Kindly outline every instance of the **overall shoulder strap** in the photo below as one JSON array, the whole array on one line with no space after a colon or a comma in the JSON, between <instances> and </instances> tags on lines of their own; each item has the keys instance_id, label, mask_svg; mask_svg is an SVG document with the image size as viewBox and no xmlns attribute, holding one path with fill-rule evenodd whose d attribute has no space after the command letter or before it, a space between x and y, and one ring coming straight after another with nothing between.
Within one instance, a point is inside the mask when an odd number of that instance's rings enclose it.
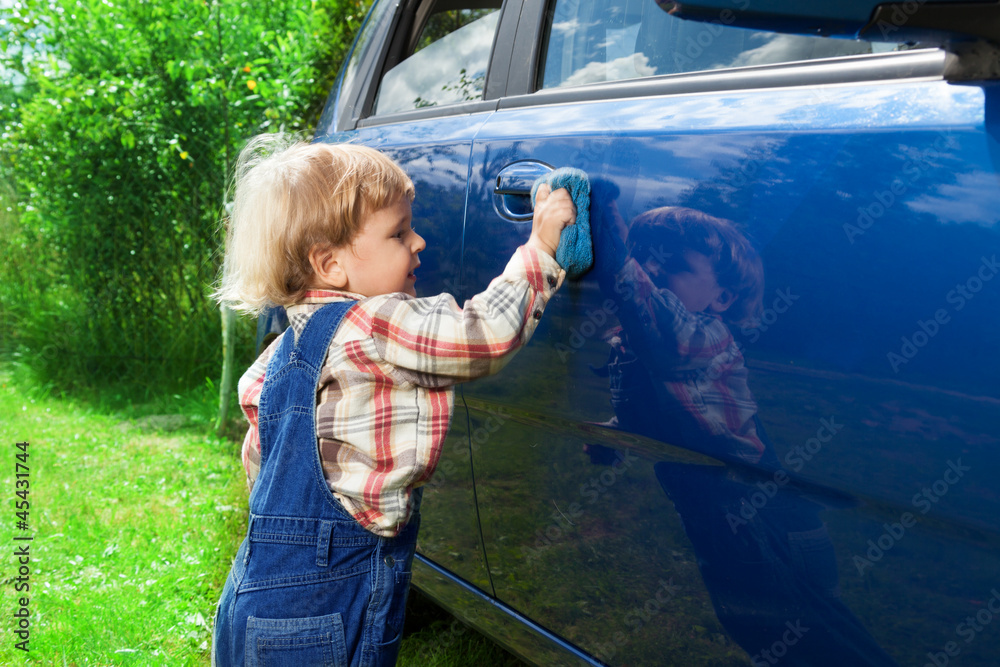
<instances>
[{"instance_id":1,"label":"overall shoulder strap","mask_svg":"<svg viewBox=\"0 0 1000 667\"><path fill-rule=\"evenodd\" d=\"M301 334L296 338L290 327L275 344L276 348L268 363L265 375L265 386L269 386L282 369L297 362L305 363L315 371L317 377L333 335L346 314L357 301L342 301L328 304L314 312L309 318Z\"/></svg>"},{"instance_id":2,"label":"overall shoulder strap","mask_svg":"<svg viewBox=\"0 0 1000 667\"><path fill-rule=\"evenodd\" d=\"M320 516L333 500L329 493L316 491L326 486L317 450L317 437L315 427L315 409L317 385L328 348L338 326L355 301L329 303L312 313L296 342L292 331L287 331L267 370L259 401L258 430L260 441L260 472L254 484L250 499L251 514L260 515L281 515L307 517ZM281 461L276 465L271 461Z\"/></svg>"},{"instance_id":3,"label":"overall shoulder strap","mask_svg":"<svg viewBox=\"0 0 1000 667\"><path fill-rule=\"evenodd\" d=\"M323 363L328 348L334 334L346 314L357 301L339 301L325 305L310 316L292 351L292 355L317 368Z\"/></svg>"}]
</instances>

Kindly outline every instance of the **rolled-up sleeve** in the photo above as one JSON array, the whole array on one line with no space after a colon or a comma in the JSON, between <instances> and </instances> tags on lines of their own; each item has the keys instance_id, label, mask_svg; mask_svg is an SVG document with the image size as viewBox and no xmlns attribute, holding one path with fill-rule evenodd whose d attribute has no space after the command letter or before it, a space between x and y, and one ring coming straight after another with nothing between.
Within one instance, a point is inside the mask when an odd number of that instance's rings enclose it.
<instances>
[{"instance_id":1,"label":"rolled-up sleeve","mask_svg":"<svg viewBox=\"0 0 1000 667\"><path fill-rule=\"evenodd\" d=\"M502 274L493 280L487 288L460 307L452 296L447 294L424 298L407 298L402 295L388 295L371 311L371 333L378 355L409 381L422 386L439 387L492 374L500 370L520 347L528 342L534 332L550 298L562 284L566 273L550 255L523 245L514 254Z\"/></svg>"}]
</instances>

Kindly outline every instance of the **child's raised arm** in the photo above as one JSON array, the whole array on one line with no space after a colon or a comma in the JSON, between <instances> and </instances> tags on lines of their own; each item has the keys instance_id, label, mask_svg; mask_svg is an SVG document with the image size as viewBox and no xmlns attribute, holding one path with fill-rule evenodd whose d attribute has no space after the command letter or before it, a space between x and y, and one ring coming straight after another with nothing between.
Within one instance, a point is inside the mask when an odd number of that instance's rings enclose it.
<instances>
[{"instance_id":1,"label":"child's raised arm","mask_svg":"<svg viewBox=\"0 0 1000 667\"><path fill-rule=\"evenodd\" d=\"M527 243L516 251L502 274L493 280L488 288L459 307L452 295L442 294L434 297L406 299L394 294L376 299L375 308L364 322L355 322L368 329L378 355L413 384L431 387L440 387L498 372L532 335L550 298L565 279L565 272L554 259L562 230L575 221L576 210L566 189L550 192L546 186L537 198L531 235Z\"/></svg>"}]
</instances>

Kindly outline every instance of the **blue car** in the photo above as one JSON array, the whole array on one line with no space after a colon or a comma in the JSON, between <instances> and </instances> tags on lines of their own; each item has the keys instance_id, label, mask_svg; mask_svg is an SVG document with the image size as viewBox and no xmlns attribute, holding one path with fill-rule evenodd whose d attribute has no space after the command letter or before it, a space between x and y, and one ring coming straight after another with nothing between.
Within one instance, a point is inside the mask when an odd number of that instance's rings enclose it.
<instances>
[{"instance_id":1,"label":"blue car","mask_svg":"<svg viewBox=\"0 0 1000 667\"><path fill-rule=\"evenodd\" d=\"M460 387L452 428L433 483L426 490L413 583L454 615L537 665L995 665L1000 663L1000 89L1000 3L733 0L375 0L316 131L317 141L366 143L393 156L417 184L413 224L427 241L417 288L422 296L448 291L461 301L484 289L530 232L530 184L556 167L575 166L590 175L595 267L557 293L531 342L501 374Z\"/></svg>"}]
</instances>

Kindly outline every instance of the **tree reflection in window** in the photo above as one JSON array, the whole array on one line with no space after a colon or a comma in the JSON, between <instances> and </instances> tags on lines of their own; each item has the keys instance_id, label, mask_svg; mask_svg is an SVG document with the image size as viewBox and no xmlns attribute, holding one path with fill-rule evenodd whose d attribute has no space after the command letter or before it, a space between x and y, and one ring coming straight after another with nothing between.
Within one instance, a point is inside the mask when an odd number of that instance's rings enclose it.
<instances>
[{"instance_id":1,"label":"tree reflection in window","mask_svg":"<svg viewBox=\"0 0 1000 667\"><path fill-rule=\"evenodd\" d=\"M454 92L458 94L463 101L475 101L481 97L485 81L485 73L479 75L474 77L469 77L465 68L460 71L459 81L454 84L447 84L441 88L445 93ZM417 97L414 102L414 108L423 108L437 105L437 101L427 100L421 97Z\"/></svg>"},{"instance_id":2,"label":"tree reflection in window","mask_svg":"<svg viewBox=\"0 0 1000 667\"><path fill-rule=\"evenodd\" d=\"M415 48L414 53L418 52L427 46L441 39L447 35L495 11L495 8L482 8L480 9L463 9L443 11L431 15L427 21Z\"/></svg>"},{"instance_id":3,"label":"tree reflection in window","mask_svg":"<svg viewBox=\"0 0 1000 667\"><path fill-rule=\"evenodd\" d=\"M422 108L464 103L482 99L490 51L499 18L499 10L495 8L450 10L433 15L422 30L414 53L387 72L383 77L376 101L375 114L387 114Z\"/></svg>"}]
</instances>

